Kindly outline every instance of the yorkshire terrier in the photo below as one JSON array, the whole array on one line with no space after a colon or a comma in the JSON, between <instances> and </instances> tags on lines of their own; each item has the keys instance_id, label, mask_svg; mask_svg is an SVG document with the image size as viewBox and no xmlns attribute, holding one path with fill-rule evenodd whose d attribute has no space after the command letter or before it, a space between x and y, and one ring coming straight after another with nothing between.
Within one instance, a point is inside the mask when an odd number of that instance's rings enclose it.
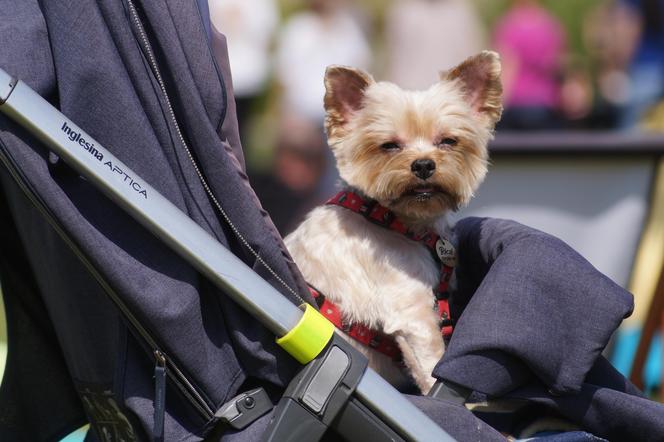
<instances>
[{"instance_id":1,"label":"yorkshire terrier","mask_svg":"<svg viewBox=\"0 0 664 442\"><path fill-rule=\"evenodd\" d=\"M455 68L441 73L440 80L424 91L407 91L387 82L376 82L368 73L350 67L329 66L325 74L325 126L329 144L335 155L344 190L325 205L314 209L296 230L285 239L287 247L310 286L314 288L322 312L354 339L347 339L368 357L370 366L398 387L409 377L425 395L436 380L430 375L445 351L444 334L449 334L454 323L449 311L448 290L454 264L454 249L448 240L450 231L446 215L466 205L487 173L488 154L487 145L502 111L499 55L486 50L467 59Z\"/></svg>"}]
</instances>

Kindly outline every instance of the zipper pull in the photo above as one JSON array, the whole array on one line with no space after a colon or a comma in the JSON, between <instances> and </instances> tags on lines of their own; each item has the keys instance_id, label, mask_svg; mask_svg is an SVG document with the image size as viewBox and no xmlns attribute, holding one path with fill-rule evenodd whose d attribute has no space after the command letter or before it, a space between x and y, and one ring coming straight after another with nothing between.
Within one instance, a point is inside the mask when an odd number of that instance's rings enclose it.
<instances>
[{"instance_id":1,"label":"zipper pull","mask_svg":"<svg viewBox=\"0 0 664 442\"><path fill-rule=\"evenodd\" d=\"M166 384L166 359L164 354L158 350L154 350L154 354L156 359L156 363L154 372L155 386L154 409L154 414L153 437L154 442L162 442L164 439L164 424L165 406Z\"/></svg>"}]
</instances>

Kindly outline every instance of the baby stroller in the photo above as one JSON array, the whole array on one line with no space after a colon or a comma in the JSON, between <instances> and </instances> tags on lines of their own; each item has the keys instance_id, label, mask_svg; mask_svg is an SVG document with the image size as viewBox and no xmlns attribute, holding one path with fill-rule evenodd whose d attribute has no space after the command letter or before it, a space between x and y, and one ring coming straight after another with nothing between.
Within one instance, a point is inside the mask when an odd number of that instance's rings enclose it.
<instances>
[{"instance_id":1,"label":"baby stroller","mask_svg":"<svg viewBox=\"0 0 664 442\"><path fill-rule=\"evenodd\" d=\"M441 380L431 397L404 397L366 367L366 361L350 349L316 313L306 287L246 182L237 140L227 66L218 66L211 54L199 3L187 2L174 14L163 5L127 0L76 3L76 12L62 4L2 4L15 20L4 21L0 30L6 42L13 23L21 22L20 38L0 59L0 63L25 83L0 70L0 110L25 129L3 117L0 128L5 228L3 242L2 278L11 336L22 341L12 349L0 402L3 410L2 440L47 440L59 438L87 420L93 424L89 440L175 440L228 439L313 440L337 436L351 440L503 440L497 429L506 424L493 416L480 420L460 404L498 396L545 406L599 436L655 440L664 433L662 407L645 399L599 355L616 326L631 309L631 296L597 272L587 262L554 238L507 221L471 219L459 222L456 232L460 255L459 294L453 307L464 312L448 351L434 373ZM519 328L551 322L553 330L530 330L528 337L541 351L534 351ZM523 309L513 302L524 294L514 286L527 286L529 304ZM577 319L592 312L592 319L577 325ZM573 322L574 333L557 326ZM41 95L58 104L59 113Z\"/></svg>"}]
</instances>

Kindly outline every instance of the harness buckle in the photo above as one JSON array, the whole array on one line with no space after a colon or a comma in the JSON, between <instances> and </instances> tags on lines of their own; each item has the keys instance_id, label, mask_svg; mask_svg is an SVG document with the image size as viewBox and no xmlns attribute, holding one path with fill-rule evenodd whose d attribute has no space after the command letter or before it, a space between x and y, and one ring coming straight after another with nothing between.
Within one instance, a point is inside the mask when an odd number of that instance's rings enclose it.
<instances>
[{"instance_id":1,"label":"harness buckle","mask_svg":"<svg viewBox=\"0 0 664 442\"><path fill-rule=\"evenodd\" d=\"M214 415L219 418L221 422L236 430L241 430L274 408L274 405L262 387L247 391L236 396L224 404Z\"/></svg>"},{"instance_id":2,"label":"harness buckle","mask_svg":"<svg viewBox=\"0 0 664 442\"><path fill-rule=\"evenodd\" d=\"M370 218L370 216L377 204L377 200L370 200L368 201L364 201L361 206L359 210L359 214L360 213L367 218Z\"/></svg>"}]
</instances>

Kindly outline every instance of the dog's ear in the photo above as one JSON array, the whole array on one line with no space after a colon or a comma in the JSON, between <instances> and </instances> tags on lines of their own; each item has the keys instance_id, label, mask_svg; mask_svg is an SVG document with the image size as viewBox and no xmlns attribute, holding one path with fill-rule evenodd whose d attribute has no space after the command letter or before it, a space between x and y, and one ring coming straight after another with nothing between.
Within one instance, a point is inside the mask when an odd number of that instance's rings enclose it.
<instances>
[{"instance_id":1,"label":"dog's ear","mask_svg":"<svg viewBox=\"0 0 664 442\"><path fill-rule=\"evenodd\" d=\"M457 66L440 74L441 80L458 81L462 88L465 96L472 108L477 114L486 119L488 124L493 127L499 120L503 111L502 100L501 67L499 54L492 51L484 51L476 55L470 57Z\"/></svg>"},{"instance_id":2,"label":"dog's ear","mask_svg":"<svg viewBox=\"0 0 664 442\"><path fill-rule=\"evenodd\" d=\"M345 127L352 117L362 106L363 99L367 88L374 83L374 79L367 73L359 69L343 66L332 65L327 68L324 81L326 90L324 100L324 105L326 112L325 126L330 139L343 137Z\"/></svg>"}]
</instances>

